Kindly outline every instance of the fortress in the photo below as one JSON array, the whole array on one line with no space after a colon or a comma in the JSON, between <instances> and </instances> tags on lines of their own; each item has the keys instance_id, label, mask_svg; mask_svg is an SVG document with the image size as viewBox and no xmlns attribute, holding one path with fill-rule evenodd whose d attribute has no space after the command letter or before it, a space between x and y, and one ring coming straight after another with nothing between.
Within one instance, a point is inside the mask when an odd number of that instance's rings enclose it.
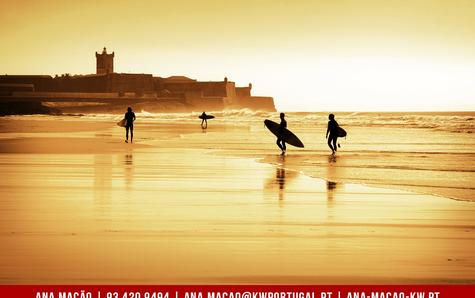
<instances>
[{"instance_id":1,"label":"fortress","mask_svg":"<svg viewBox=\"0 0 475 298\"><path fill-rule=\"evenodd\" d=\"M114 73L114 52L108 54L105 47L101 53L95 53L96 59L96 73L87 75L71 75L67 74L53 77L46 75L0 75L0 108L32 104L60 112L110 112L123 111L125 105L133 106L137 111L141 108L151 112L156 111L164 112L236 109L247 108L257 110L276 111L272 97L251 96L252 83L245 87L236 87L234 82L230 81L226 78L222 81L199 81L183 76L172 76L167 78L155 77L151 74Z\"/></svg>"}]
</instances>

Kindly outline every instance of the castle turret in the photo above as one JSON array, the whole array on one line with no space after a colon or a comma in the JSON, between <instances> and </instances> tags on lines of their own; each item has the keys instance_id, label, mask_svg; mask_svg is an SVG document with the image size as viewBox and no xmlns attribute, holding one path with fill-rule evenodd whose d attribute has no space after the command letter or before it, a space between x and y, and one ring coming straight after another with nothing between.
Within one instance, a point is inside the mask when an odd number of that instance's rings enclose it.
<instances>
[{"instance_id":1,"label":"castle turret","mask_svg":"<svg viewBox=\"0 0 475 298\"><path fill-rule=\"evenodd\" d=\"M96 52L95 54L96 56L96 74L107 74L112 73L114 72L113 67L114 52L110 53L112 54L107 54L106 48L104 46L102 53L100 54Z\"/></svg>"}]
</instances>

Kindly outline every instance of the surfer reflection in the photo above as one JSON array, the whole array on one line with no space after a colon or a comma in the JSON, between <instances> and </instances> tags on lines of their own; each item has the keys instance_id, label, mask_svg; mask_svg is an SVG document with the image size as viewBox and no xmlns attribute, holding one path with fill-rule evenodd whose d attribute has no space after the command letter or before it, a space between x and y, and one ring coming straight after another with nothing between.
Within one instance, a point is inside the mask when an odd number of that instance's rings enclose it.
<instances>
[{"instance_id":1,"label":"surfer reflection","mask_svg":"<svg viewBox=\"0 0 475 298\"><path fill-rule=\"evenodd\" d=\"M125 121L126 134L126 138L125 142L128 143L129 131L130 129L130 142L133 143L133 122L135 121L136 117L134 112L133 112L131 107L128 107L127 111L125 114L124 118L126 122Z\"/></svg>"},{"instance_id":2,"label":"surfer reflection","mask_svg":"<svg viewBox=\"0 0 475 298\"><path fill-rule=\"evenodd\" d=\"M328 138L328 145L332 151L332 154L335 154L337 150L338 129L339 125L338 124L334 118L334 114L329 114L329 120L326 135L327 140Z\"/></svg>"},{"instance_id":3,"label":"surfer reflection","mask_svg":"<svg viewBox=\"0 0 475 298\"><path fill-rule=\"evenodd\" d=\"M334 199L336 194L337 194L338 183L333 181L327 180L326 187L327 185L327 210L326 215L327 213L327 221L329 222L333 222L335 217L336 212L334 208L336 203Z\"/></svg>"},{"instance_id":4,"label":"surfer reflection","mask_svg":"<svg viewBox=\"0 0 475 298\"><path fill-rule=\"evenodd\" d=\"M284 199L285 185L286 173L284 168L277 168L276 171L276 181L279 187L279 200L283 200Z\"/></svg>"},{"instance_id":5,"label":"surfer reflection","mask_svg":"<svg viewBox=\"0 0 475 298\"><path fill-rule=\"evenodd\" d=\"M265 191L269 192L269 197L273 197L277 192L278 196L279 202L283 202L284 200L286 189L286 184L287 180L292 178L292 172L288 173L287 174L285 168L278 166L275 170L275 174L265 182L264 187Z\"/></svg>"},{"instance_id":6,"label":"surfer reflection","mask_svg":"<svg viewBox=\"0 0 475 298\"><path fill-rule=\"evenodd\" d=\"M206 129L208 124L207 123L207 115L203 110L203 112L200 117L202 119L201 126L204 129ZM206 125L203 125L204 124Z\"/></svg>"},{"instance_id":7,"label":"surfer reflection","mask_svg":"<svg viewBox=\"0 0 475 298\"><path fill-rule=\"evenodd\" d=\"M285 128L287 128L287 121L283 118L285 118L285 114L284 113L280 113L280 118L281 120L278 132L278 134L276 143L281 150L282 151L281 155L285 155L286 151L286 146L285 141L283 138L283 133Z\"/></svg>"},{"instance_id":8,"label":"surfer reflection","mask_svg":"<svg viewBox=\"0 0 475 298\"><path fill-rule=\"evenodd\" d=\"M277 165L274 172L264 183L264 190L266 194L266 197L273 198L276 194L278 195L279 203L280 204L284 202L285 197L288 187L297 176L298 178L298 172L286 170L285 165L286 156L275 156L275 160Z\"/></svg>"},{"instance_id":9,"label":"surfer reflection","mask_svg":"<svg viewBox=\"0 0 475 298\"><path fill-rule=\"evenodd\" d=\"M329 181L327 181L327 197L328 201L332 201L334 197L334 193L337 187L337 182Z\"/></svg>"},{"instance_id":10,"label":"surfer reflection","mask_svg":"<svg viewBox=\"0 0 475 298\"><path fill-rule=\"evenodd\" d=\"M332 154L328 157L328 161L326 177L327 181L326 183L327 189L327 204L328 208L333 206L333 201L338 185L336 181L338 174L337 172L339 169L337 165L337 156Z\"/></svg>"},{"instance_id":11,"label":"surfer reflection","mask_svg":"<svg viewBox=\"0 0 475 298\"><path fill-rule=\"evenodd\" d=\"M130 187L133 179L133 156L131 153L124 155L124 174L125 182L127 190L129 190Z\"/></svg>"}]
</instances>

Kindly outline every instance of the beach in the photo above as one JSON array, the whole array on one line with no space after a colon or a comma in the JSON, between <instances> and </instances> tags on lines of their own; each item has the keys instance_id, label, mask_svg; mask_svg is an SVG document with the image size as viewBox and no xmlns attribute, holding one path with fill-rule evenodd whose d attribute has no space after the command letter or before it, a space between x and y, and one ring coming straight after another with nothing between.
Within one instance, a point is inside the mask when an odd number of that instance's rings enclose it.
<instances>
[{"instance_id":1,"label":"beach","mask_svg":"<svg viewBox=\"0 0 475 298\"><path fill-rule=\"evenodd\" d=\"M115 125L120 115L44 116L3 117L0 126L0 168L2 175L0 190L0 241L3 252L0 256L0 283L7 284L375 284L447 284L475 282L475 189L475 141L470 131L474 125L472 115L436 116L417 115L398 124L398 116L380 116L382 124L363 122L366 115L344 115L339 123L346 126L348 138L340 140L341 147L335 157L330 155L324 138L326 121L324 115L289 114L289 126L305 143L303 150L289 147L287 156L280 156L273 136L263 127L262 120L273 115L238 111L233 114L223 114L209 121L208 130L202 130L195 115L154 115L138 112L134 144L124 143L124 129ZM439 123L446 118L470 124L455 132L460 125L435 127L426 124Z\"/></svg>"}]
</instances>

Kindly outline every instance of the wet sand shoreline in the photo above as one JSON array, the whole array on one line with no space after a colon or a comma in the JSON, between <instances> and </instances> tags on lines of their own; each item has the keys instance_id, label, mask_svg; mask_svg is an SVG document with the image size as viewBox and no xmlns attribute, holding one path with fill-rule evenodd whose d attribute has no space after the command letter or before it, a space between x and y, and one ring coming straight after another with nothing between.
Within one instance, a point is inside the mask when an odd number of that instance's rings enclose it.
<instances>
[{"instance_id":1,"label":"wet sand shoreline","mask_svg":"<svg viewBox=\"0 0 475 298\"><path fill-rule=\"evenodd\" d=\"M197 283L202 284L231 283L325 284L475 283L475 256L471 248L475 246L475 204L402 191L327 181L306 176L285 167L286 160L276 160L276 166L258 163L251 157L234 157L211 149L218 141L213 133L194 134L195 126L182 126L178 139L151 125L150 139L138 138L137 147L119 143L122 130L103 130L98 136L120 147L120 150L101 143L101 152L90 151L79 143L90 143L98 132L77 132L74 150L61 154L54 148L48 153L38 154L36 146L21 153L0 153L0 167L4 175L0 189L0 241L5 252L0 257L0 283L31 283L76 284L85 283L176 284ZM65 140L60 138L49 143L53 148ZM247 131L240 127L230 127L233 132Z\"/></svg>"}]
</instances>

